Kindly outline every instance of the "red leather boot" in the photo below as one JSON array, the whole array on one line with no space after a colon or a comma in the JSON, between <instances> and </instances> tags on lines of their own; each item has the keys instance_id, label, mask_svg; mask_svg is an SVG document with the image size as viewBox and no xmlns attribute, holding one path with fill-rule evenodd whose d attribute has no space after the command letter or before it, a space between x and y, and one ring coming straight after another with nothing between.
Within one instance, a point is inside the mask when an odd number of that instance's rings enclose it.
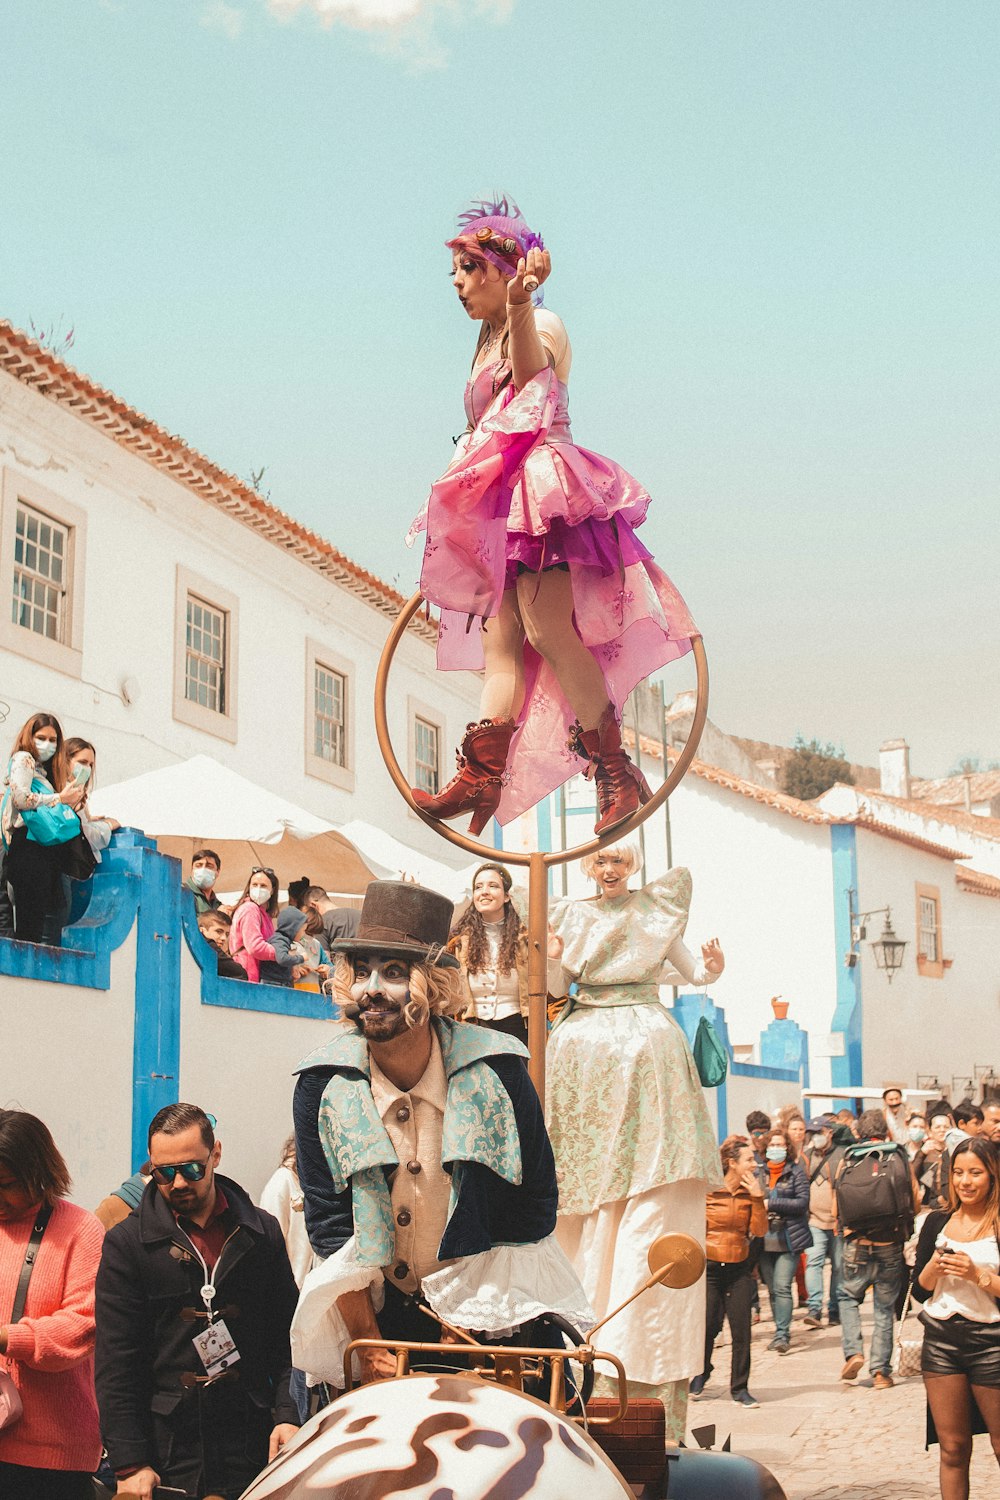
<instances>
[{"instance_id":1,"label":"red leather boot","mask_svg":"<svg viewBox=\"0 0 1000 1500\"><path fill-rule=\"evenodd\" d=\"M627 818L650 799L652 794L644 776L633 764L621 745L621 731L612 706L609 702L596 729L585 731L574 725L571 747L589 762L584 776L595 781L598 803L599 815L594 832L599 836Z\"/></svg>"},{"instance_id":2,"label":"red leather boot","mask_svg":"<svg viewBox=\"0 0 1000 1500\"><path fill-rule=\"evenodd\" d=\"M418 808L435 818L449 820L471 810L473 814L468 831L476 837L494 813L499 802L510 743L516 726L513 719L499 720L488 719L468 725L460 750L456 752L458 772L436 797L418 788L411 789Z\"/></svg>"}]
</instances>

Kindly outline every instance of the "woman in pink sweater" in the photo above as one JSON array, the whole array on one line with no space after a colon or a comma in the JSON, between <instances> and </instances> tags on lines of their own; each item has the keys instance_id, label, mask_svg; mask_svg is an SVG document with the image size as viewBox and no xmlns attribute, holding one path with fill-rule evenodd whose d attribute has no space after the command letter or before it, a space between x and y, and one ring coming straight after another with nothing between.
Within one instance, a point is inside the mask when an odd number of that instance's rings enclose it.
<instances>
[{"instance_id":1,"label":"woman in pink sweater","mask_svg":"<svg viewBox=\"0 0 1000 1500\"><path fill-rule=\"evenodd\" d=\"M102 1449L94 1387L94 1289L104 1231L96 1216L64 1200L70 1186L70 1175L46 1125L23 1111L0 1109L0 1318L0 1360L18 1388L24 1413L14 1425L0 1429L0 1496L8 1500L87 1500L94 1493L90 1477L99 1463ZM34 1263L23 1316L17 1323L9 1322L28 1243L43 1204L52 1209Z\"/></svg>"},{"instance_id":2,"label":"woman in pink sweater","mask_svg":"<svg viewBox=\"0 0 1000 1500\"><path fill-rule=\"evenodd\" d=\"M229 936L230 952L246 971L249 982L260 982L260 962L264 960L275 961L275 951L269 940L274 931L278 907L278 880L273 870L265 867L255 867L252 871L244 891L233 913Z\"/></svg>"}]
</instances>

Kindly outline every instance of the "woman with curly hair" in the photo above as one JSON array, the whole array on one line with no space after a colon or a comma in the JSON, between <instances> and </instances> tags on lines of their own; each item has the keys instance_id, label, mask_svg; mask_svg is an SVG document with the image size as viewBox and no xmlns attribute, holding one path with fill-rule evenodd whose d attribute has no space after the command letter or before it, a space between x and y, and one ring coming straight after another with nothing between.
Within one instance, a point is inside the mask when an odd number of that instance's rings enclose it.
<instances>
[{"instance_id":1,"label":"woman with curly hair","mask_svg":"<svg viewBox=\"0 0 1000 1500\"><path fill-rule=\"evenodd\" d=\"M527 928L511 896L512 881L509 871L503 865L486 863L474 872L471 904L452 929L450 944L458 959L469 990L470 1003L466 1018L513 1036L527 1045L528 985ZM557 987L562 965L550 956L549 988Z\"/></svg>"},{"instance_id":2,"label":"woman with curly hair","mask_svg":"<svg viewBox=\"0 0 1000 1500\"><path fill-rule=\"evenodd\" d=\"M550 276L552 256L516 206L506 198L476 203L460 216L457 234L446 243L452 254L451 282L465 315L479 326L465 402L468 424L451 463L409 533L426 532L420 591L440 609L438 667L484 671L479 723L469 725L459 752L459 774L436 796L415 788L414 799L432 817L450 819L471 811L470 832L478 834L492 815L507 823L582 769L596 782L599 835L625 819L650 797L645 780L621 746L623 702L639 681L690 651L695 626L677 590L635 535L651 502L643 486L615 462L576 445L570 427L567 390L573 352L562 320L541 306L540 285Z\"/></svg>"}]
</instances>

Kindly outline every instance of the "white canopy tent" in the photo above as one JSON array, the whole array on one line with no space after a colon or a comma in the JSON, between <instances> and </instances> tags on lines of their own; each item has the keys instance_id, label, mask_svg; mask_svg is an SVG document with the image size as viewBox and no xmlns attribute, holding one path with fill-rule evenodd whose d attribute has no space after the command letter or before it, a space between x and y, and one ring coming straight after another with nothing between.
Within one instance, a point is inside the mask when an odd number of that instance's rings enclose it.
<instances>
[{"instance_id":1,"label":"white canopy tent","mask_svg":"<svg viewBox=\"0 0 1000 1500\"><path fill-rule=\"evenodd\" d=\"M362 820L356 819L344 824L340 831L364 856L369 863L377 863L395 870L400 877L411 879L446 896L458 906L471 892L472 875L480 861L473 862L457 870L431 857L410 848L383 830Z\"/></svg>"},{"instance_id":2,"label":"white canopy tent","mask_svg":"<svg viewBox=\"0 0 1000 1500\"><path fill-rule=\"evenodd\" d=\"M181 859L186 870L195 849L208 845L222 858L219 891L241 891L254 864L273 868L282 888L304 875L336 896L360 897L372 879L411 877L457 900L466 886L462 874L411 849L373 826L359 821L349 825L356 833L337 828L296 804L252 782L207 755L197 755L185 761L94 790L91 810L94 815L106 814L155 838L160 849Z\"/></svg>"}]
</instances>

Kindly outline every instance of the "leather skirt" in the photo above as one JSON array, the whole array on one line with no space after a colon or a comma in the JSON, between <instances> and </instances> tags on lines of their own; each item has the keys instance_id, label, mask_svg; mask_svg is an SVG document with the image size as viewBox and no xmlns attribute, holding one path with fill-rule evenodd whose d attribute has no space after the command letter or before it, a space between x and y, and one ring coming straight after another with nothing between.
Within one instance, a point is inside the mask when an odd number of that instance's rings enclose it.
<instances>
[{"instance_id":1,"label":"leather skirt","mask_svg":"<svg viewBox=\"0 0 1000 1500\"><path fill-rule=\"evenodd\" d=\"M960 1315L954 1315L946 1319L937 1319L922 1311L918 1318L925 1330L921 1360L921 1372L926 1375L964 1375L971 1384L1000 1388L1000 1322L986 1323L975 1321Z\"/></svg>"}]
</instances>

